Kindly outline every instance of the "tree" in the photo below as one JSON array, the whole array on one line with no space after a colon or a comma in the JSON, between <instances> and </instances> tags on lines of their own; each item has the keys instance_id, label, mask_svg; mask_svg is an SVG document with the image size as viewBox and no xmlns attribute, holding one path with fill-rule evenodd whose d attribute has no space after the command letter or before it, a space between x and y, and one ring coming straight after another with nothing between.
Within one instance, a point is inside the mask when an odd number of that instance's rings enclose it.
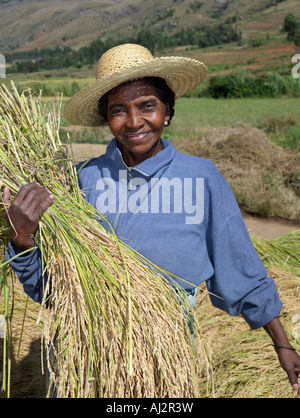
<instances>
[{"instance_id":1,"label":"tree","mask_svg":"<svg viewBox=\"0 0 300 418\"><path fill-rule=\"evenodd\" d=\"M283 25L283 31L287 32L287 39L291 41L295 40L294 39L295 34L300 27L300 25L296 17L291 13L287 13L289 14L285 17Z\"/></svg>"},{"instance_id":2,"label":"tree","mask_svg":"<svg viewBox=\"0 0 300 418\"><path fill-rule=\"evenodd\" d=\"M299 47L300 47L300 27L296 30L293 40L295 45Z\"/></svg>"},{"instance_id":3,"label":"tree","mask_svg":"<svg viewBox=\"0 0 300 418\"><path fill-rule=\"evenodd\" d=\"M156 44L156 39L155 35L151 33L152 32L145 30L143 30L139 32L137 36L136 43L148 48L151 52L153 55L155 50Z\"/></svg>"}]
</instances>

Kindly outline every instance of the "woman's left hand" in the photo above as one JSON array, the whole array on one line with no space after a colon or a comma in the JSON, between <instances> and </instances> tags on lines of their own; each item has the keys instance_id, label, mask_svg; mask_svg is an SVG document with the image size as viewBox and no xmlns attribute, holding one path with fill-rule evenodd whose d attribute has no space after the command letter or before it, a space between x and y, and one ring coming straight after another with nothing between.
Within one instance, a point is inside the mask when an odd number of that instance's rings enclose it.
<instances>
[{"instance_id":1,"label":"woman's left hand","mask_svg":"<svg viewBox=\"0 0 300 418\"><path fill-rule=\"evenodd\" d=\"M300 357L290 344L279 318L275 318L263 327L272 339L280 364L287 374L291 385L300 397L300 388L298 380L298 376L300 376Z\"/></svg>"},{"instance_id":2,"label":"woman's left hand","mask_svg":"<svg viewBox=\"0 0 300 418\"><path fill-rule=\"evenodd\" d=\"M294 351L288 350L283 348L280 348L276 349L278 356L279 361L283 369L284 369L288 376L290 383L294 390L296 390L299 396L300 396L300 387L298 381L298 376L300 376L300 356Z\"/></svg>"}]
</instances>

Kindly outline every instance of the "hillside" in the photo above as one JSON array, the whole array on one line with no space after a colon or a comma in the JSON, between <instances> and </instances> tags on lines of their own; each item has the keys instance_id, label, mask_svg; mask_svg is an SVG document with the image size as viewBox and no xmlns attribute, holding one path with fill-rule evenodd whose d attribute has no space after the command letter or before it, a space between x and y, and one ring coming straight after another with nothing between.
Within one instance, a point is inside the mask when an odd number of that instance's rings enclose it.
<instances>
[{"instance_id":1,"label":"hillside","mask_svg":"<svg viewBox=\"0 0 300 418\"><path fill-rule=\"evenodd\" d=\"M284 35L280 31L284 17L289 11L300 18L299 0L253 0L249 1L231 0L115 0L92 0L88 1L74 0L0 0L1 13L0 18L0 52L5 52L13 50L30 50L35 48L61 46L68 46L75 49L88 45L97 38L121 38L125 36L136 36L142 29L163 30L168 34L177 32L184 28L192 28L205 24L215 24L226 21L231 23L237 30L242 32L243 39L248 40L268 36L277 39L284 39Z\"/></svg>"}]
</instances>

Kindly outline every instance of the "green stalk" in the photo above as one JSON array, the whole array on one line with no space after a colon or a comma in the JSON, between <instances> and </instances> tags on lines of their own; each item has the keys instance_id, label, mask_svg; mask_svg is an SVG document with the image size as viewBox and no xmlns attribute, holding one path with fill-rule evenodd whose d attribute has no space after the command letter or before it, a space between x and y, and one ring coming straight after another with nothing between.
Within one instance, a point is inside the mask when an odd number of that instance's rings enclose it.
<instances>
[{"instance_id":1,"label":"green stalk","mask_svg":"<svg viewBox=\"0 0 300 418\"><path fill-rule=\"evenodd\" d=\"M9 337L8 324L9 301L9 292L7 284L7 276L5 270L3 268L2 273L3 293L4 303L5 313L4 311L5 323L5 329L3 343L3 372L2 389L3 391L7 391L7 397L9 397L10 372L10 368L9 368L7 363L8 361L7 357L9 350L7 346L7 341Z\"/></svg>"},{"instance_id":2,"label":"green stalk","mask_svg":"<svg viewBox=\"0 0 300 418\"><path fill-rule=\"evenodd\" d=\"M18 358L20 353L21 344L24 328L25 322L27 311L29 297L27 295L26 302L23 317L21 329L20 334L18 347L17 356Z\"/></svg>"}]
</instances>

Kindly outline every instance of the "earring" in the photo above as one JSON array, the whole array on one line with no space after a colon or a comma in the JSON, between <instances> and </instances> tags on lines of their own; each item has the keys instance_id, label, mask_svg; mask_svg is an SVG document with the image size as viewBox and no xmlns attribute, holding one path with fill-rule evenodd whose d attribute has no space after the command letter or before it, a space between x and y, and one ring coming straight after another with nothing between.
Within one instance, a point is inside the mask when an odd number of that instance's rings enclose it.
<instances>
[{"instance_id":1,"label":"earring","mask_svg":"<svg viewBox=\"0 0 300 418\"><path fill-rule=\"evenodd\" d=\"M164 125L166 128L169 124L169 122L167 121L166 122L165 120Z\"/></svg>"}]
</instances>

